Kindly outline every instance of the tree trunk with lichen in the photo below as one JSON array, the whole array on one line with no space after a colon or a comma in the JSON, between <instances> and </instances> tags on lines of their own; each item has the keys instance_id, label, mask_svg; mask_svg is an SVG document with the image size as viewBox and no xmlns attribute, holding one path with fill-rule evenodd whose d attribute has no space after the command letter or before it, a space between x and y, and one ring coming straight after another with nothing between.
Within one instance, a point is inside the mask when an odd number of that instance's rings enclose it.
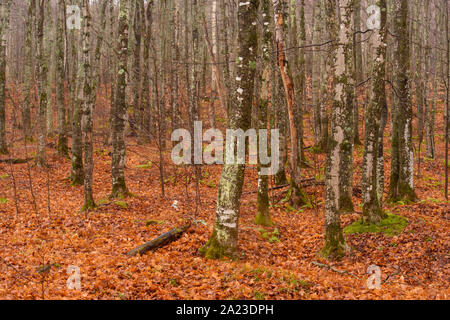
<instances>
[{"instance_id":1,"label":"tree trunk with lichen","mask_svg":"<svg viewBox=\"0 0 450 320\"><path fill-rule=\"evenodd\" d=\"M338 92L342 82L344 93L344 99L342 102L343 132L344 138L341 145L340 174L341 178L339 196L339 208L340 212L353 212L354 210L352 195L353 193L353 155L354 133L353 115L354 111L355 87L354 69L353 60L354 56L353 33L353 10L354 0L347 0L340 9L341 14L340 17L341 33L345 33L345 35L340 35L340 46L343 49L345 70L344 74L339 76L336 83ZM338 69L342 63L339 61Z\"/></svg>"},{"instance_id":2,"label":"tree trunk with lichen","mask_svg":"<svg viewBox=\"0 0 450 320\"><path fill-rule=\"evenodd\" d=\"M313 110L313 119L314 127L313 125L314 137L316 149L319 144L321 135L321 119L320 115L322 106L322 101L323 99L320 94L321 82L321 60L322 53L314 49L313 54L313 76L312 80ZM314 17L313 34L314 42L318 43L322 42L322 18L321 1L316 1L314 4Z\"/></svg>"},{"instance_id":3,"label":"tree trunk with lichen","mask_svg":"<svg viewBox=\"0 0 450 320\"><path fill-rule=\"evenodd\" d=\"M256 25L259 0L249 0L246 5L241 5L238 9L238 22L240 31L238 35L238 56L239 62L236 66L236 76L230 109L228 124L229 129L241 129L245 130L250 126L251 113L255 76L255 69L257 49L258 44L257 39L257 29ZM233 258L237 258L238 222L240 207L240 202L244 177L245 164L227 164L227 160L223 167L219 186L217 204L216 219L213 232L209 240L199 251L206 257L214 259L226 257Z\"/></svg>"},{"instance_id":4,"label":"tree trunk with lichen","mask_svg":"<svg viewBox=\"0 0 450 320\"><path fill-rule=\"evenodd\" d=\"M44 30L45 8L45 0L40 0L38 4L37 34L37 67L38 81L37 81L39 101L38 110L38 136L36 158L36 162L38 166L46 166L46 152L47 130L46 122L47 96L47 90L46 86L47 80L47 72L48 70L45 57L44 46Z\"/></svg>"},{"instance_id":5,"label":"tree trunk with lichen","mask_svg":"<svg viewBox=\"0 0 450 320\"><path fill-rule=\"evenodd\" d=\"M32 141L31 122L31 99L32 95L31 92L33 77L33 60L32 56L33 46L33 42L35 41L34 30L33 26L35 17L36 4L35 0L27 0L27 16L25 26L26 30L25 39L25 64L24 68L25 72L25 83L24 88L25 94L23 111L22 118L22 123L25 141Z\"/></svg>"},{"instance_id":6,"label":"tree trunk with lichen","mask_svg":"<svg viewBox=\"0 0 450 320\"><path fill-rule=\"evenodd\" d=\"M58 4L56 24L56 72L57 76L56 87L57 114L58 120L58 132L57 149L60 156L68 156L68 148L67 129L65 99L65 48L64 50L65 43L64 39L65 29L65 4L64 0L58 0Z\"/></svg>"},{"instance_id":7,"label":"tree trunk with lichen","mask_svg":"<svg viewBox=\"0 0 450 320\"><path fill-rule=\"evenodd\" d=\"M354 29L356 33L354 37L354 54L355 80L356 84L360 84L363 80L364 75L362 55L362 39L360 31L361 31L361 0L354 0ZM360 145L362 144L359 137L359 117L358 92L362 91L363 87L359 88L356 88L354 104L353 124L354 140L354 145Z\"/></svg>"},{"instance_id":8,"label":"tree trunk with lichen","mask_svg":"<svg viewBox=\"0 0 450 320\"><path fill-rule=\"evenodd\" d=\"M431 67L433 56L433 51L431 45L431 39L430 28L425 28L425 73L426 71L425 84L426 82L425 91L426 91L424 103L425 128L426 146L426 157L433 160L435 156L434 123L435 123L435 93L436 81L435 83L436 76L433 76L432 72ZM424 23L428 25L431 23L431 15L430 4L427 0L424 5L425 7L425 19ZM431 91L432 97L430 100L428 92ZM430 84L432 84L432 88L430 89Z\"/></svg>"},{"instance_id":9,"label":"tree trunk with lichen","mask_svg":"<svg viewBox=\"0 0 450 320\"><path fill-rule=\"evenodd\" d=\"M386 0L379 0L378 3L381 9L381 18L380 29L374 31L373 37L373 48L375 51L374 62L372 72L372 96L367 110L365 114L366 121L365 126L364 153L362 175L363 213L362 212L363 222L368 224L379 223L385 216L382 210L381 201L379 196L378 179L380 160L382 161L382 153L380 156L380 146L382 148L382 134L380 122L382 122L381 117L384 112L386 104L385 79L386 53L387 49L386 42L386 16Z\"/></svg>"},{"instance_id":10,"label":"tree trunk with lichen","mask_svg":"<svg viewBox=\"0 0 450 320\"><path fill-rule=\"evenodd\" d=\"M154 2L150 1L145 9L145 4L141 4L141 8L144 21L143 22L144 33L143 38L143 71L142 87L141 116L141 131L140 138L142 143L150 141L151 133L150 129L151 119L150 92L150 79L149 66L150 64L149 49L151 37L151 16L153 3Z\"/></svg>"},{"instance_id":11,"label":"tree trunk with lichen","mask_svg":"<svg viewBox=\"0 0 450 320\"><path fill-rule=\"evenodd\" d=\"M128 190L126 186L124 172L126 157L126 148L124 136L125 134L125 126L127 109L126 100L127 72L128 44L128 30L129 2L126 0L120 0L118 14L118 40L117 44L118 58L117 78L116 91L114 102L111 112L112 126L112 142L113 146L112 159L112 192L111 197L116 198L124 197L128 195Z\"/></svg>"},{"instance_id":12,"label":"tree trunk with lichen","mask_svg":"<svg viewBox=\"0 0 450 320\"><path fill-rule=\"evenodd\" d=\"M134 126L137 130L137 140L138 144L142 144L143 140L142 137L143 129L141 124L141 119L143 119L144 113L142 102L142 78L141 73L143 69L141 61L142 33L143 20L142 15L142 11L141 6L144 6L144 2L140 0L136 2L134 10L133 28L134 40L134 46L132 66L132 96L132 101L134 120Z\"/></svg>"},{"instance_id":13,"label":"tree trunk with lichen","mask_svg":"<svg viewBox=\"0 0 450 320\"><path fill-rule=\"evenodd\" d=\"M80 69L81 78L79 90L78 100L82 108L82 117L81 121L82 131L82 138L84 145L84 201L83 210L88 210L95 207L92 189L93 159L92 126L92 115L95 98L93 100L93 92L95 92L92 81L92 66L90 54L90 38L91 18L88 0L83 0L82 5L82 10L83 20L81 39L82 37L82 62L80 66L81 70Z\"/></svg>"},{"instance_id":14,"label":"tree trunk with lichen","mask_svg":"<svg viewBox=\"0 0 450 320\"><path fill-rule=\"evenodd\" d=\"M0 21L0 82L0 154L8 154L8 151L6 139L6 114L5 109L6 101L6 97L5 93L6 89L6 32L9 25L9 21L11 1L7 0L2 2L0 8L1 12Z\"/></svg>"},{"instance_id":15,"label":"tree trunk with lichen","mask_svg":"<svg viewBox=\"0 0 450 320\"><path fill-rule=\"evenodd\" d=\"M272 62L275 65L272 72L271 98L271 104L273 107L275 124L274 122L274 128L279 130L279 134L280 140L279 144L280 148L280 159L279 164L280 166L278 172L274 176L274 183L278 186L287 184L288 182L286 175L286 168L288 156L287 143L287 132L286 100L284 96L284 90L280 73L279 68L277 68L277 61ZM276 57L273 58L276 60Z\"/></svg>"},{"instance_id":16,"label":"tree trunk with lichen","mask_svg":"<svg viewBox=\"0 0 450 320\"><path fill-rule=\"evenodd\" d=\"M99 68L103 38L103 34L97 34L96 45L92 61L90 54L91 48L91 17L88 0L83 0L83 24L82 43L83 53L82 74L83 76L80 101L82 102L82 125L84 148L84 204L83 209L88 210L96 207L92 189L94 160L93 159L93 143L92 139L93 123L93 112L95 105L97 88L99 80ZM107 4L106 1L101 5L99 18L101 30L105 30L106 21L105 16Z\"/></svg>"},{"instance_id":17,"label":"tree trunk with lichen","mask_svg":"<svg viewBox=\"0 0 450 320\"><path fill-rule=\"evenodd\" d=\"M348 120L346 113L353 104L348 105L347 94L348 87L352 87L353 83L346 76L349 72L345 70L351 66L346 64L346 56L352 52L348 52L352 37L351 14L351 0L340 0L336 3L333 1L327 1L325 6L326 10L326 20L327 30L332 39L338 39L338 41L332 44L330 50L330 60L327 65L327 72L334 76L334 82L335 86L331 89L331 95L333 99L331 118L331 132L328 143L325 184L326 182L325 201L325 243L323 248L320 253L322 257L333 260L342 258L348 248L344 239L340 221L340 202L341 186L344 179L341 164L343 160L345 149L344 143L346 138L345 131L351 123ZM337 4L340 14L340 24L336 9Z\"/></svg>"},{"instance_id":18,"label":"tree trunk with lichen","mask_svg":"<svg viewBox=\"0 0 450 320\"><path fill-rule=\"evenodd\" d=\"M70 178L73 185L82 185L84 181L84 176L82 144L82 130L81 126L82 110L82 106L78 99L79 87L82 85L80 80L82 68L80 68L81 60L80 62L81 56L78 51L80 43L79 30L73 28L71 31L72 49L71 47L72 53L72 76L70 81L71 93L72 115L71 119L72 121L72 136L71 159L72 165ZM79 0L74 3L76 4L80 4Z\"/></svg>"},{"instance_id":19,"label":"tree trunk with lichen","mask_svg":"<svg viewBox=\"0 0 450 320\"><path fill-rule=\"evenodd\" d=\"M410 45L408 25L408 0L395 0L394 5L395 14L394 27L394 34L398 35L395 42L394 62L395 76L395 87L397 92L395 99L396 106L393 118L392 138L391 167L389 194L389 200L394 202L399 200L408 201L413 201L417 200L414 188L414 179L413 175L414 161L412 138L412 110L410 94Z\"/></svg>"},{"instance_id":20,"label":"tree trunk with lichen","mask_svg":"<svg viewBox=\"0 0 450 320\"><path fill-rule=\"evenodd\" d=\"M319 112L320 122L320 136L319 141L316 145L316 149L321 152L327 152L327 147L329 135L329 120L328 107L330 103L331 96L328 91L330 79L330 73L326 70L330 62L332 52L328 50L327 55L323 54L322 55L319 50L320 58L321 71L320 88L319 90L320 94L320 108ZM329 36L327 32L326 19L322 13L322 18L320 22L322 23L321 31L322 37L321 36L322 41L329 40ZM325 0L320 0L320 7L322 12L325 12Z\"/></svg>"},{"instance_id":21,"label":"tree trunk with lichen","mask_svg":"<svg viewBox=\"0 0 450 320\"><path fill-rule=\"evenodd\" d=\"M259 54L263 56L257 66L257 74L255 82L255 98L257 107L258 119L258 125L259 129L266 130L268 125L267 121L269 101L268 101L271 62L273 58L273 54L271 49L273 41L271 29L267 28L271 21L270 4L270 0L261 0L261 8L259 18L263 23L258 26ZM261 169L268 166L266 164L262 164L259 158L258 165L258 179L257 202L257 213L255 219L256 225L270 226L272 223L269 212L268 176L261 173Z\"/></svg>"}]
</instances>

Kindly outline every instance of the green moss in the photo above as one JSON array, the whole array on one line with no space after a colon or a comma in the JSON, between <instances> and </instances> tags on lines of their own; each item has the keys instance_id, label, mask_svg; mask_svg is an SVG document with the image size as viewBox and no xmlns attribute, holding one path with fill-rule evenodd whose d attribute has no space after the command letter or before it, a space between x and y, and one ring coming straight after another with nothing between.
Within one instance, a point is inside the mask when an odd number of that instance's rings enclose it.
<instances>
[{"instance_id":1,"label":"green moss","mask_svg":"<svg viewBox=\"0 0 450 320\"><path fill-rule=\"evenodd\" d=\"M330 260L338 260L342 259L345 255L349 248L345 242L342 230L340 224L335 222L330 224L326 226L325 241L324 247L318 252L318 256L325 259Z\"/></svg>"},{"instance_id":2,"label":"green moss","mask_svg":"<svg viewBox=\"0 0 450 320\"><path fill-rule=\"evenodd\" d=\"M165 221L163 220L154 220L150 219L152 220L147 220L146 222L146 226L154 225L156 224L161 225L165 223Z\"/></svg>"},{"instance_id":3,"label":"green moss","mask_svg":"<svg viewBox=\"0 0 450 320\"><path fill-rule=\"evenodd\" d=\"M127 203L124 201L115 201L114 203L119 206L125 209L129 208L128 207Z\"/></svg>"},{"instance_id":4,"label":"green moss","mask_svg":"<svg viewBox=\"0 0 450 320\"><path fill-rule=\"evenodd\" d=\"M330 260L340 260L345 256L346 252L346 250L345 243L339 242L335 242L337 243L326 243L324 247L319 251L318 256L325 259Z\"/></svg>"},{"instance_id":5,"label":"green moss","mask_svg":"<svg viewBox=\"0 0 450 320\"><path fill-rule=\"evenodd\" d=\"M408 224L408 222L406 218L388 213L386 218L382 220L379 224L366 224L359 220L349 225L344 228L344 234L367 233L383 233L387 235L392 236L401 233Z\"/></svg>"},{"instance_id":6,"label":"green moss","mask_svg":"<svg viewBox=\"0 0 450 320\"><path fill-rule=\"evenodd\" d=\"M211 236L211 237L205 245L199 249L199 253L203 256L208 259L222 259L227 257L235 261L238 257L237 253L233 249L226 248L220 245L217 239L217 232L215 227Z\"/></svg>"},{"instance_id":7,"label":"green moss","mask_svg":"<svg viewBox=\"0 0 450 320\"><path fill-rule=\"evenodd\" d=\"M265 300L265 294L261 292L256 291L255 294L255 299L258 300Z\"/></svg>"},{"instance_id":8,"label":"green moss","mask_svg":"<svg viewBox=\"0 0 450 320\"><path fill-rule=\"evenodd\" d=\"M152 168L153 163L151 162L153 161L149 161L145 164L136 166L136 168L141 169L148 169Z\"/></svg>"},{"instance_id":9,"label":"green moss","mask_svg":"<svg viewBox=\"0 0 450 320\"><path fill-rule=\"evenodd\" d=\"M353 201L350 195L349 194L341 195L341 196L339 200L339 209L341 213L349 213L354 212L354 208Z\"/></svg>"},{"instance_id":10,"label":"green moss","mask_svg":"<svg viewBox=\"0 0 450 320\"><path fill-rule=\"evenodd\" d=\"M273 223L271 219L269 214L267 213L258 212L256 216L255 217L255 224L264 226L269 227L273 225Z\"/></svg>"},{"instance_id":11,"label":"green moss","mask_svg":"<svg viewBox=\"0 0 450 320\"><path fill-rule=\"evenodd\" d=\"M81 210L83 212L93 210L97 208L97 207L94 201L92 200L90 200L90 201L84 204Z\"/></svg>"}]
</instances>

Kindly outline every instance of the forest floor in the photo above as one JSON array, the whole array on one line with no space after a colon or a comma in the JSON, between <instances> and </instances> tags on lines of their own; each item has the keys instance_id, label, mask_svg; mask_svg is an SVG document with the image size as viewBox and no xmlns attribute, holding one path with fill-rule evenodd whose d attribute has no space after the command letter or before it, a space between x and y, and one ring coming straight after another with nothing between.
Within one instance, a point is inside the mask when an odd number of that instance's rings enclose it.
<instances>
[{"instance_id":1,"label":"forest floor","mask_svg":"<svg viewBox=\"0 0 450 320\"><path fill-rule=\"evenodd\" d=\"M314 205L295 212L280 201L285 195L282 189L271 192L271 198L278 201L270 210L275 226L264 231L254 224L256 197L257 175L254 167L249 166L246 171L240 218L239 248L242 255L239 261L210 261L199 255L198 250L209 238L215 218L217 187L221 171L220 166L203 166L200 187L201 204L195 217L195 184L189 168L173 166L168 152L165 156L165 166L166 196L162 198L160 190L158 150L154 147L137 145L135 140L128 139L126 182L133 196L122 200L109 200L111 185L109 148L99 142L95 146L94 192L99 208L87 214L80 212L83 202L83 187L71 185L67 178L71 167L70 160L58 157L54 148L48 148L49 168L38 168L31 162L23 164L0 164L0 299L337 299L448 299L450 295L449 282L449 202L444 200L444 182L443 119L437 119L436 132L437 160L422 160L420 180L416 178L416 190L420 201L414 204L384 204L384 210L405 217L409 223L402 233L395 236L380 234L358 234L345 236L353 251L341 261L332 263L319 259L316 255L323 244L323 186L311 184L306 189ZM126 253L135 247L185 223L190 217L199 221L176 241L143 256L127 257ZM361 211L360 185L363 147L358 145L355 149L354 182L354 200L356 211ZM302 170L305 177L323 178L325 155L315 155L306 150L312 168ZM69 290L66 285L67 269L71 265L80 267L81 290ZM381 267L381 288L372 290L367 287L367 269L371 264ZM23 142L17 142L8 157L23 158L32 156L36 146L25 147ZM342 225L346 226L360 218L358 213L342 215ZM48 264L53 266L45 272L38 273L36 269ZM389 147L384 166L389 177ZM304 141L307 146L313 144L310 136ZM177 200L178 210L172 204Z\"/></svg>"}]
</instances>

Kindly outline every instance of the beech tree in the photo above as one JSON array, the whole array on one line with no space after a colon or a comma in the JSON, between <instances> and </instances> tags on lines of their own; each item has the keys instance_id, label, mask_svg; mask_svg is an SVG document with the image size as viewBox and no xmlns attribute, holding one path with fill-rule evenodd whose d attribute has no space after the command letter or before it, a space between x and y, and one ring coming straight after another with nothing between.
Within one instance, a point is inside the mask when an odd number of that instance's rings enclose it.
<instances>
[{"instance_id":1,"label":"beech tree","mask_svg":"<svg viewBox=\"0 0 450 320\"><path fill-rule=\"evenodd\" d=\"M8 27L9 23L10 9L11 4L10 0L1 2L0 13L0 76L0 154L7 154L8 152L7 144L6 139L6 119L5 114L6 92L5 94L6 86L6 31Z\"/></svg>"},{"instance_id":2,"label":"beech tree","mask_svg":"<svg viewBox=\"0 0 450 320\"><path fill-rule=\"evenodd\" d=\"M410 42L408 26L409 6L409 2L405 0L394 0L394 7L395 14L394 27L394 33L396 36L394 57L395 79L394 85L396 90L395 101L396 107L393 116L391 166L389 194L390 201L401 201L399 200L414 201L417 199L414 188L414 157L412 141L412 109L410 91Z\"/></svg>"},{"instance_id":3,"label":"beech tree","mask_svg":"<svg viewBox=\"0 0 450 320\"><path fill-rule=\"evenodd\" d=\"M246 2L238 7L238 55L238 62L236 68L236 78L233 85L232 97L232 101L229 106L230 110L228 122L228 128L233 130L238 129L247 130L250 124L251 106L252 105L255 74L256 53L258 52L257 29L256 25L258 13L259 0L251 0ZM237 258L238 223L245 165L241 164L224 164L220 180L217 200L216 219L213 232L209 240L199 251L206 257L215 259L224 257Z\"/></svg>"},{"instance_id":4,"label":"beech tree","mask_svg":"<svg viewBox=\"0 0 450 320\"><path fill-rule=\"evenodd\" d=\"M366 112L363 169L362 187L363 191L363 220L367 223L379 223L385 216L382 210L381 201L381 190L383 190L383 186L377 186L380 182L377 175L381 173L379 167L384 165L382 154L380 154L380 150L383 150L383 131L381 123L381 117L386 106L385 79L386 57L387 49L386 40L387 34L386 23L387 15L386 0L379 0L378 4L381 10L380 29L374 30L373 41L373 48L375 51L372 75L372 91L369 106Z\"/></svg>"},{"instance_id":5,"label":"beech tree","mask_svg":"<svg viewBox=\"0 0 450 320\"><path fill-rule=\"evenodd\" d=\"M127 113L126 98L127 74L128 42L128 30L129 8L129 2L126 0L120 0L118 12L118 34L117 51L119 56L118 60L117 77L116 92L114 100L114 104L111 109L112 128L112 143L113 147L112 156L112 197L123 197L128 195L128 190L126 186L124 172L126 157L125 159L126 147L124 139L125 129L125 118Z\"/></svg>"},{"instance_id":6,"label":"beech tree","mask_svg":"<svg viewBox=\"0 0 450 320\"><path fill-rule=\"evenodd\" d=\"M347 59L351 56L352 29L352 0L340 0L336 2L327 0L326 7L327 31L335 40L330 51L328 70L334 77L334 86L331 95L333 99L331 118L331 132L328 144L325 182L326 186L325 197L325 244L320 253L324 257L332 259L340 259L348 249L343 236L340 219L341 199L341 188L345 181L345 173L343 169L349 167L341 165L346 161L345 155L348 151L346 143L353 143L348 141L346 132L352 131L351 122L348 117L352 115L353 101L348 99L348 91L353 89L353 82L349 76L351 64L346 64Z\"/></svg>"}]
</instances>

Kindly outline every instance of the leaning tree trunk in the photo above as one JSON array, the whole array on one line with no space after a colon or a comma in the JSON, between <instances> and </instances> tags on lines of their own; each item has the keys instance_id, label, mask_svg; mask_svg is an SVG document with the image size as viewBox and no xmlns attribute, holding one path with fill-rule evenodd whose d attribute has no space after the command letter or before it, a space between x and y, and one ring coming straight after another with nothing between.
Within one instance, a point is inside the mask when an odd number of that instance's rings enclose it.
<instances>
[{"instance_id":1,"label":"leaning tree trunk","mask_svg":"<svg viewBox=\"0 0 450 320\"><path fill-rule=\"evenodd\" d=\"M126 159L126 148L124 136L125 132L125 122L127 109L126 104L127 69L128 45L128 21L129 9L127 0L119 0L118 25L118 44L117 49L119 56L118 61L117 76L116 93L113 106L111 111L112 127L112 142L113 146L112 159L112 197L123 197L128 195L128 192L125 181L124 171Z\"/></svg>"},{"instance_id":2,"label":"leaning tree trunk","mask_svg":"<svg viewBox=\"0 0 450 320\"><path fill-rule=\"evenodd\" d=\"M351 125L346 114L351 106L352 108L352 102L347 101L347 90L353 86L351 79L346 76L348 73L347 68L350 68L350 64L346 64L346 57L351 53L350 49L352 38L351 11L352 0L340 0L336 2L330 1L326 1L326 21L328 32L332 38L338 40L332 44L328 68L328 72L334 76L334 82L335 86L331 91L333 102L331 118L331 133L328 144L326 169L325 214L325 243L320 255L328 259L339 259L344 256L347 248L340 223L340 196L341 192L340 188L344 178L341 164L344 158L346 137L345 131L352 130ZM336 14L336 6L337 4L340 12L341 22Z\"/></svg>"},{"instance_id":3,"label":"leaning tree trunk","mask_svg":"<svg viewBox=\"0 0 450 320\"><path fill-rule=\"evenodd\" d=\"M288 73L286 62L285 45L285 3L280 0L273 0L273 4L275 12L275 17L276 25L275 29L277 50L278 64L280 71L287 101L290 133L291 137L290 141L291 151L290 155L291 179L291 194L290 203L297 209L308 202L307 196L301 187L300 162L299 160L301 151L299 147L299 136L296 112L296 108L294 98L294 85Z\"/></svg>"},{"instance_id":4,"label":"leaning tree trunk","mask_svg":"<svg viewBox=\"0 0 450 320\"><path fill-rule=\"evenodd\" d=\"M398 35L395 42L394 65L395 71L396 105L393 123L390 184L389 195L389 200L394 202L399 200L414 201L417 199L414 188L414 179L413 175L414 161L412 138L412 110L410 94L410 45L408 25L408 0L395 0L394 5L395 14L394 29L394 34Z\"/></svg>"},{"instance_id":5,"label":"leaning tree trunk","mask_svg":"<svg viewBox=\"0 0 450 320\"><path fill-rule=\"evenodd\" d=\"M257 45L257 29L256 25L259 0L251 0L238 7L238 22L240 31L238 35L238 57L239 61L236 67L236 78L232 92L232 97L228 122L228 127L233 130L240 129L246 130L250 124L255 72L254 64L256 63ZM240 207L240 202L244 177L245 164L228 164L227 160L223 167L219 186L217 204L216 219L213 231L209 241L199 250L205 257L215 259L224 257L237 258L238 222Z\"/></svg>"},{"instance_id":6,"label":"leaning tree trunk","mask_svg":"<svg viewBox=\"0 0 450 320\"><path fill-rule=\"evenodd\" d=\"M366 120L365 128L364 151L362 178L363 208L363 219L364 223L378 223L386 216L383 213L381 204L377 193L379 189L377 185L378 181L377 175L379 172L378 167L380 146L382 149L382 134L380 135L380 119L386 104L385 79L386 53L387 49L386 42L386 15L386 0L380 0L378 3L381 9L381 22L379 30L374 30L373 39L373 48L375 52L372 74L372 94L368 109L365 114Z\"/></svg>"}]
</instances>

